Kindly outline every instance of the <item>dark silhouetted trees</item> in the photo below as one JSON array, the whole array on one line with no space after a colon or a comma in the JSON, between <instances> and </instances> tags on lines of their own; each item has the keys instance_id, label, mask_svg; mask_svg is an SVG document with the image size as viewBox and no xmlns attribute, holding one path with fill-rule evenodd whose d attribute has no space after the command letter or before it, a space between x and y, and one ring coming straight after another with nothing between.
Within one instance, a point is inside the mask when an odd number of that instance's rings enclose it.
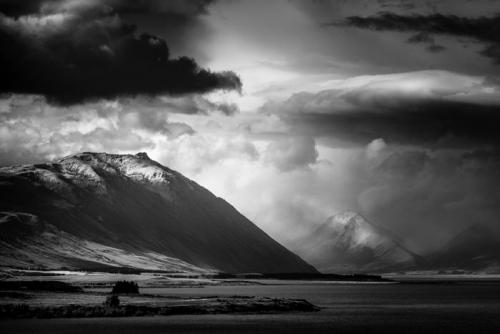
<instances>
[{"instance_id":1,"label":"dark silhouetted trees","mask_svg":"<svg viewBox=\"0 0 500 334\"><path fill-rule=\"evenodd\" d=\"M113 295L114 294L135 294L139 293L139 289L138 284L132 281L119 281L117 282L116 282L112 290Z\"/></svg>"}]
</instances>

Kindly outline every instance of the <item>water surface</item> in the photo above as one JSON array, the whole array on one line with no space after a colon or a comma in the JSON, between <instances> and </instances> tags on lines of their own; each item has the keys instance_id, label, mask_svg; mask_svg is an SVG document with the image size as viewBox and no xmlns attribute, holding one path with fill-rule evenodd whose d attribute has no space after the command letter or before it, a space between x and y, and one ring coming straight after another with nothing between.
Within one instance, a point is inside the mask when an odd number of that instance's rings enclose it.
<instances>
[{"instance_id":1,"label":"water surface","mask_svg":"<svg viewBox=\"0 0 500 334\"><path fill-rule=\"evenodd\" d=\"M222 296L243 295L254 295L276 297L303 298L323 308L320 312L310 313L244 315L203 315L137 318L18 320L0 321L1 332L18 333L50 333L105 333L110 334L141 333L199 333L207 331L221 333L424 333L500 333L500 284L488 282L448 284L316 284L298 283L283 285L212 286L201 288L144 288L140 292L178 296L199 296L218 295Z\"/></svg>"}]
</instances>

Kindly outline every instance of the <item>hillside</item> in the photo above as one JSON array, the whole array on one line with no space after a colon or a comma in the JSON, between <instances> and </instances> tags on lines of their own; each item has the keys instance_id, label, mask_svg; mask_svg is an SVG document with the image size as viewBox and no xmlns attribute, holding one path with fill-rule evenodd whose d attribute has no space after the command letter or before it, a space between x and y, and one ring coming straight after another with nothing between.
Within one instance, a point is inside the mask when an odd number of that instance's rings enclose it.
<instances>
[{"instance_id":1,"label":"hillside","mask_svg":"<svg viewBox=\"0 0 500 334\"><path fill-rule=\"evenodd\" d=\"M412 268L421 261L420 257L403 246L391 232L368 221L355 212L346 211L335 215L329 218L310 234L298 240L290 247L307 261L314 265L319 270L326 273L343 273L384 272L396 270L403 270Z\"/></svg>"},{"instance_id":2,"label":"hillside","mask_svg":"<svg viewBox=\"0 0 500 334\"><path fill-rule=\"evenodd\" d=\"M434 253L429 255L429 268L445 272L462 271L468 273L500 273L500 255L498 248L500 237L498 233L483 226L473 225L459 233L453 238L441 249Z\"/></svg>"},{"instance_id":3,"label":"hillside","mask_svg":"<svg viewBox=\"0 0 500 334\"><path fill-rule=\"evenodd\" d=\"M230 272L317 272L314 268L279 244L252 223L227 202L180 174L152 160L144 153L133 155L121 155L85 152L67 157L52 163L6 167L0 168L0 233L0 265L27 267L56 268L69 267L75 269L106 265L139 268L161 268L165 270L182 270L193 271L214 270Z\"/></svg>"}]
</instances>

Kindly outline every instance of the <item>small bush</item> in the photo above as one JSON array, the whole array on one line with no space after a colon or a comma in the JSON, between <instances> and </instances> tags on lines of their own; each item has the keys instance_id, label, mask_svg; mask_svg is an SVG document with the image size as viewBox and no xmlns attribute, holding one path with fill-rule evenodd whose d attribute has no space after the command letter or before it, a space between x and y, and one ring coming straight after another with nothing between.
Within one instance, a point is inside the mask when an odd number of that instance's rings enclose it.
<instances>
[{"instance_id":1,"label":"small bush","mask_svg":"<svg viewBox=\"0 0 500 334\"><path fill-rule=\"evenodd\" d=\"M114 294L138 294L139 292L139 288L137 283L130 281L119 281L117 282L116 282L112 290L113 295Z\"/></svg>"}]
</instances>

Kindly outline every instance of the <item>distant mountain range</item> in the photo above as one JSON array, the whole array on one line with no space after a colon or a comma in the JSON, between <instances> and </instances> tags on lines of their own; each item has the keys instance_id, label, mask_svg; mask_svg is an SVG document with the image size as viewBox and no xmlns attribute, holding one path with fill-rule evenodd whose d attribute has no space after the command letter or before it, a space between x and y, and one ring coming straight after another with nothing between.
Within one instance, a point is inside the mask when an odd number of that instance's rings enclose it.
<instances>
[{"instance_id":1,"label":"distant mountain range","mask_svg":"<svg viewBox=\"0 0 500 334\"><path fill-rule=\"evenodd\" d=\"M440 250L428 256L428 261L431 269L450 272L459 271L482 273L500 273L500 235L489 229L483 226L474 225L464 230L457 235Z\"/></svg>"},{"instance_id":2,"label":"distant mountain range","mask_svg":"<svg viewBox=\"0 0 500 334\"><path fill-rule=\"evenodd\" d=\"M104 269L131 268L180 272L210 272L317 273L316 269L275 241L225 201L182 175L152 160L144 153L133 155L120 155L84 152L67 157L52 163L6 167L0 168L0 266L39 269Z\"/></svg>"},{"instance_id":3,"label":"distant mountain range","mask_svg":"<svg viewBox=\"0 0 500 334\"><path fill-rule=\"evenodd\" d=\"M41 269L111 270L134 269L197 273L205 273L218 271L236 273L246 272L275 273L318 273L311 264L323 273L375 273L412 271L477 272L500 273L500 236L483 227L475 226L463 231L436 252L420 256L409 250L395 233L366 219L356 212L348 211L333 215L308 234L287 245L296 255L279 244L242 215L228 203L182 175L152 160L144 153L133 155L120 155L86 152L67 157L53 163L4 167L0 168L0 267Z\"/></svg>"},{"instance_id":4,"label":"distant mountain range","mask_svg":"<svg viewBox=\"0 0 500 334\"><path fill-rule=\"evenodd\" d=\"M322 224L310 233L288 245L290 249L294 251L322 272L329 273L377 273L419 271L424 271L454 273L500 273L500 255L499 236L484 228L477 226L464 230L439 250L424 257L409 250L395 233L369 221L356 212L346 211L330 217Z\"/></svg>"},{"instance_id":5,"label":"distant mountain range","mask_svg":"<svg viewBox=\"0 0 500 334\"><path fill-rule=\"evenodd\" d=\"M316 229L309 234L293 243L290 247L322 272L331 273L345 273L382 272L414 268L423 262L422 258L404 247L395 235L389 231L368 221L358 213L347 211L330 217Z\"/></svg>"}]
</instances>

